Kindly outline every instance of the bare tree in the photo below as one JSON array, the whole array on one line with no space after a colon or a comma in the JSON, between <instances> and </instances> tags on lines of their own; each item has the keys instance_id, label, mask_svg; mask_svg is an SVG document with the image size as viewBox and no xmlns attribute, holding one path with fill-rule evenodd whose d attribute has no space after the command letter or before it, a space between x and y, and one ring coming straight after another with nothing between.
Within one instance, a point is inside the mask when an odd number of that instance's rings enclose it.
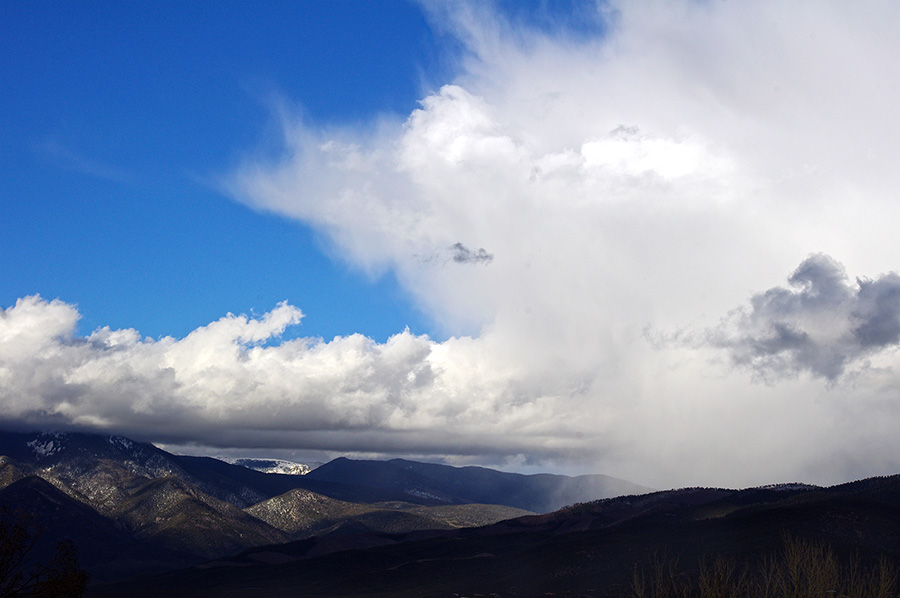
<instances>
[{"instance_id":1,"label":"bare tree","mask_svg":"<svg viewBox=\"0 0 900 598\"><path fill-rule=\"evenodd\" d=\"M77 556L74 544L70 541L62 541L57 544L54 556L45 563L34 562L33 553L42 532L33 517L21 511L13 512L6 507L0 507L0 598L76 598L82 596L87 586L88 575L78 567Z\"/></svg>"}]
</instances>

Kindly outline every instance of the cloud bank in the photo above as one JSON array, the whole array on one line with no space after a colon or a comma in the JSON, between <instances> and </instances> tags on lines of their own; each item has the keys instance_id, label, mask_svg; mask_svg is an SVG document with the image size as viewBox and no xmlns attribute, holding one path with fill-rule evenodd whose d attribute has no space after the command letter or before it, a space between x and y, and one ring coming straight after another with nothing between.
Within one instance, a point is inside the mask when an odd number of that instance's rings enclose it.
<instances>
[{"instance_id":1,"label":"cloud bank","mask_svg":"<svg viewBox=\"0 0 900 598\"><path fill-rule=\"evenodd\" d=\"M900 262L895 223L899 169L900 42L894 29L900 7L885 3L669 2L614 3L597 14L603 35L549 33L506 21L481 4L427 5L433 18L465 47L457 78L425 91L418 110L343 129L287 119L281 157L250 159L228 179L230 194L248 205L296 219L319 231L348 264L375 275L390 269L437 326L442 342L402 330L383 345L362 337L278 342L278 334L301 318L299 310L284 303L260 318L227 316L180 339L143 339L136 331L99 330L85 339L72 337L77 310L66 303L27 297L5 311L0 403L5 417L27 422L122 427L167 441L426 455L492 463L532 463L613 474L657 487L694 484L743 485L792 480L827 482L900 470L894 441L898 435L896 274ZM654 330L704 339L693 343L649 343ZM852 272L875 277L850 283L835 258ZM776 286L800 262L786 289Z\"/></svg>"},{"instance_id":2,"label":"cloud bank","mask_svg":"<svg viewBox=\"0 0 900 598\"><path fill-rule=\"evenodd\" d=\"M416 449L433 453L519 453L538 443L552 453L555 442L541 442L542 429L561 418L546 405L532 405L519 412L503 414L497 403L512 400L509 372L499 371L460 341L438 344L404 330L381 345L358 334L325 342L319 339L277 340L287 327L301 322L302 312L285 302L259 317L228 315L181 338L143 339L137 331L100 328L85 338L73 336L79 315L75 306L30 295L0 313L0 387L4 388L2 421L8 424L122 430L138 436L173 442L195 441L222 447L285 447L346 451L394 451ZM519 424L521 434L460 448L460 437L473 438Z\"/></svg>"}]
</instances>

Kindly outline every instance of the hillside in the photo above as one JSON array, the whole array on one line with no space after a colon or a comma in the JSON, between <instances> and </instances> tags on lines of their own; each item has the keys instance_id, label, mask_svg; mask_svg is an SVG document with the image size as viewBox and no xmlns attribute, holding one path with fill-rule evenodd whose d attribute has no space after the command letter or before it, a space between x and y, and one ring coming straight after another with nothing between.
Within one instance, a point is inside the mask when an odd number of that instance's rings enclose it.
<instances>
[{"instance_id":1,"label":"hillside","mask_svg":"<svg viewBox=\"0 0 900 598\"><path fill-rule=\"evenodd\" d=\"M433 504L464 504L468 503L501 504L534 512L546 513L574 503L621 495L646 493L653 490L627 481L601 475L592 475L575 477L547 474L527 475L503 472L480 467L456 467L397 459L386 461L363 461L338 458L310 472L304 477L314 480L345 483L351 480L358 484L402 493L411 502L421 501Z\"/></svg>"},{"instance_id":2,"label":"hillside","mask_svg":"<svg viewBox=\"0 0 900 598\"><path fill-rule=\"evenodd\" d=\"M424 506L399 502L360 504L336 500L301 489L295 489L285 494L259 503L247 509L247 513L283 531L295 540L317 535L357 533L366 531L392 533L403 533L417 530L448 529L486 525L498 521L531 514L521 509L499 505L470 504L447 506Z\"/></svg>"},{"instance_id":3,"label":"hillside","mask_svg":"<svg viewBox=\"0 0 900 598\"><path fill-rule=\"evenodd\" d=\"M779 553L787 537L829 545L840 562L856 561L861 570L878 562L879 557L900 558L900 475L825 488L798 486L737 490L697 488L615 498L581 504L548 514L514 519L479 528L399 534L363 534L341 538L317 538L251 551L206 565L155 577L142 584L172 596L411 596L471 595L516 596L620 596L629 593L634 571L651 570L655 559L669 554L673 576L695 576L705 558L720 557L753 567ZM128 583L97 591L97 597L135 591L135 596L151 595Z\"/></svg>"}]
</instances>

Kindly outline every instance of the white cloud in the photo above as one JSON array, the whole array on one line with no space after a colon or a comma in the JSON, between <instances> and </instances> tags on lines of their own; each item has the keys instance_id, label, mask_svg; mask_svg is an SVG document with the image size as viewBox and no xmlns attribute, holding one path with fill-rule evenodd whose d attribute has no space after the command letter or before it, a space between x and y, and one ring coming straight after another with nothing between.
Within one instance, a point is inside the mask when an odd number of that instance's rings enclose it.
<instances>
[{"instance_id":1,"label":"white cloud","mask_svg":"<svg viewBox=\"0 0 900 598\"><path fill-rule=\"evenodd\" d=\"M31 295L3 311L0 321L0 379L3 383L0 401L4 420L40 426L64 425L115 430L170 442L198 442L216 446L278 446L339 450L402 450L402 438L413 438L412 450L465 454L474 449L457 445L462 437L469 441L505 430L507 425L520 424L522 436L475 443L479 450L517 453L530 446L533 438L553 453L553 444L540 440L544 424L557 418L547 406L532 405L508 414L500 413L502 404L510 398L509 375L467 348L468 339L438 344L404 330L381 344L356 334L326 342L309 338L272 343L303 314L285 302L258 318L230 314L181 338L143 339L137 331L102 328L82 339L73 335L79 314L74 306ZM357 433L366 439L363 447L352 437Z\"/></svg>"},{"instance_id":2,"label":"white cloud","mask_svg":"<svg viewBox=\"0 0 900 598\"><path fill-rule=\"evenodd\" d=\"M41 332L1 365L13 387L2 395L4 413L140 428L169 439L311 448L547 460L656 485L761 483L795 479L828 482L900 469L893 443L900 430L894 393L896 357L888 352L867 352L868 361L830 386L812 374L760 385L716 347L652 346L645 331L706 330L761 289L771 289L811 252L827 253L856 273L875 277L900 267L895 227L900 91L900 46L894 28L900 7L885 3L659 2L622 3L611 13L613 26L604 39L578 39L515 28L476 4L431 8L468 46L458 78L428 94L404 122L386 117L363 130L322 130L302 121L286 124L284 157L247 163L232 179L233 194L250 205L304 221L326 235L346 261L373 273L389 268L450 338L441 344L403 331L382 346L362 337L264 344L301 314L285 304L260 320L226 317L184 338L148 341L129 331L98 331L85 342L52 340L71 333L72 306L27 299ZM435 258L458 245L493 257L476 265ZM38 409L27 410L25 397L41 397ZM25 322L26 308L3 321Z\"/></svg>"}]
</instances>

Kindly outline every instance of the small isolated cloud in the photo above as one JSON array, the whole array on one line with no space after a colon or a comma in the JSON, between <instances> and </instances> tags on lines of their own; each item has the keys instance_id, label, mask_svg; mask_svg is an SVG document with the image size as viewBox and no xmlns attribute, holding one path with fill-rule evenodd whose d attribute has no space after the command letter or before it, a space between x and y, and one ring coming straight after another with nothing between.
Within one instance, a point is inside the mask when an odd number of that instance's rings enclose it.
<instances>
[{"instance_id":1,"label":"small isolated cloud","mask_svg":"<svg viewBox=\"0 0 900 598\"><path fill-rule=\"evenodd\" d=\"M494 256L486 251L483 247L473 251L458 241L448 248L453 254L452 258L454 262L465 264L488 264L493 261Z\"/></svg>"},{"instance_id":2,"label":"small isolated cloud","mask_svg":"<svg viewBox=\"0 0 900 598\"><path fill-rule=\"evenodd\" d=\"M743 308L735 311L712 336L712 343L728 350L734 363L752 368L763 377L793 375L804 371L833 382L866 356L900 345L900 275L892 272L873 279L858 278L852 283L841 264L825 254L814 254L803 261L787 280L791 288L775 287L753 296L749 309Z\"/></svg>"}]
</instances>

